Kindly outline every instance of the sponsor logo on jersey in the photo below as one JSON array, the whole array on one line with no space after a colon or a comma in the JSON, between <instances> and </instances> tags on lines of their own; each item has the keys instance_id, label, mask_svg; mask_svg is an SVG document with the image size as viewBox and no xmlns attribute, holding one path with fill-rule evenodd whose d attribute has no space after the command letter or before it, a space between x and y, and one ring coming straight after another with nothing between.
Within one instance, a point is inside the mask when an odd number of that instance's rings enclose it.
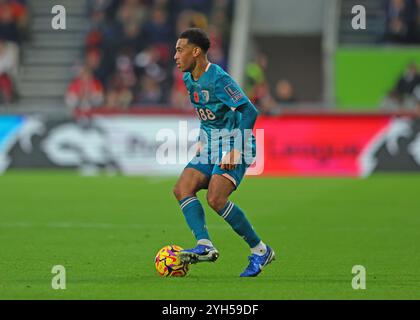
<instances>
[{"instance_id":1,"label":"sponsor logo on jersey","mask_svg":"<svg viewBox=\"0 0 420 320\"><path fill-rule=\"evenodd\" d=\"M224 87L225 92L230 96L230 97L233 101L235 103L242 99L243 97L243 95L239 89L232 83L231 83Z\"/></svg>"}]
</instances>

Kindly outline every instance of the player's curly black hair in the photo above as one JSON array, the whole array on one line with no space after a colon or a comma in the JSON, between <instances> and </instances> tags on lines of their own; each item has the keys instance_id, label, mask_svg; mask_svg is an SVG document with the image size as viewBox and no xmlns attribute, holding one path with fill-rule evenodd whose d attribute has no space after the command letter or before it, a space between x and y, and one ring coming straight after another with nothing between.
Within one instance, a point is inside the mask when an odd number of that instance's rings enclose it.
<instances>
[{"instance_id":1,"label":"player's curly black hair","mask_svg":"<svg viewBox=\"0 0 420 320\"><path fill-rule=\"evenodd\" d=\"M181 34L178 39L187 39L189 43L196 45L202 49L205 53L207 53L210 47L210 41L208 36L204 30L197 28L190 28L181 33Z\"/></svg>"}]
</instances>

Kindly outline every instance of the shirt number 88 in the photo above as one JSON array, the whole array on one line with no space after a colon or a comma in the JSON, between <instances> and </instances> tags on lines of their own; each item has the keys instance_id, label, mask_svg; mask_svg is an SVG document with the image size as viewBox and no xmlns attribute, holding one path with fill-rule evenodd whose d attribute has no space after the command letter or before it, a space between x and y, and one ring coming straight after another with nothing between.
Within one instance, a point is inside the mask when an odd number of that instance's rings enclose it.
<instances>
[{"instance_id":1,"label":"shirt number 88","mask_svg":"<svg viewBox=\"0 0 420 320\"><path fill-rule=\"evenodd\" d=\"M196 112L198 116L202 121L206 121L209 120L211 121L216 119L216 117L212 111L206 108L205 109L199 108L201 109L196 109Z\"/></svg>"}]
</instances>

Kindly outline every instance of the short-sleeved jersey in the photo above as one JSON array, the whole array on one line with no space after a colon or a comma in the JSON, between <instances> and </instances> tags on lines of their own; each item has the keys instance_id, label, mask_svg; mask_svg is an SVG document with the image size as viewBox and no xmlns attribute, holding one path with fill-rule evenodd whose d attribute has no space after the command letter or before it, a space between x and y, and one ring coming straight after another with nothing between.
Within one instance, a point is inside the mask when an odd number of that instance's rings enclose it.
<instances>
[{"instance_id":1,"label":"short-sleeved jersey","mask_svg":"<svg viewBox=\"0 0 420 320\"><path fill-rule=\"evenodd\" d=\"M204 131L211 140L211 129L217 129L221 130L226 129L230 131L239 128L242 116L240 112L234 110L244 104L251 104L251 102L237 83L219 66L215 64L210 64L198 81L195 81L190 73L186 72L183 77L184 82L189 93L190 99L201 122L200 128Z\"/></svg>"}]
</instances>

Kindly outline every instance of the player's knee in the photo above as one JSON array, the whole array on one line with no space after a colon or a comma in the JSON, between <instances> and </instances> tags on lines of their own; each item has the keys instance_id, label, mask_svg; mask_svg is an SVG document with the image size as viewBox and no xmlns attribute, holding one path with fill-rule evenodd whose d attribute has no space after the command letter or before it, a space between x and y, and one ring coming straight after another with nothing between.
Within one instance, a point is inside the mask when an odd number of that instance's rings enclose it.
<instances>
[{"instance_id":1,"label":"player's knee","mask_svg":"<svg viewBox=\"0 0 420 320\"><path fill-rule=\"evenodd\" d=\"M188 188L182 187L182 186L178 184L176 185L175 185L173 189L173 193L177 200L180 201L188 197L195 196L196 196L196 193Z\"/></svg>"},{"instance_id":2,"label":"player's knee","mask_svg":"<svg viewBox=\"0 0 420 320\"><path fill-rule=\"evenodd\" d=\"M182 191L181 187L177 184L178 185L175 185L173 189L173 193L177 200L180 201L182 200Z\"/></svg>"},{"instance_id":3,"label":"player's knee","mask_svg":"<svg viewBox=\"0 0 420 320\"><path fill-rule=\"evenodd\" d=\"M223 197L221 197L217 194L208 192L210 193L207 194L207 201L210 207L217 212L221 211L225 205L227 201L228 200Z\"/></svg>"}]
</instances>

